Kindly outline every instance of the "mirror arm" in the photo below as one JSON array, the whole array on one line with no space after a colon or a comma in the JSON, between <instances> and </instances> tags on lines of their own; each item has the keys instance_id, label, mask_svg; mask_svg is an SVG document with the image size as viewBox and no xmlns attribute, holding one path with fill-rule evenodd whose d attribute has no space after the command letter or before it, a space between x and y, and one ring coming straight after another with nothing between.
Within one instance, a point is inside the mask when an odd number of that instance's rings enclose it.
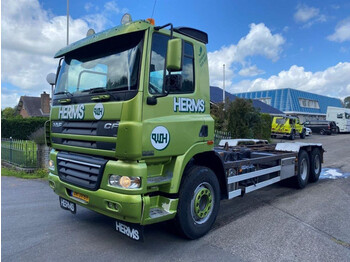
<instances>
[{"instance_id":1,"label":"mirror arm","mask_svg":"<svg viewBox=\"0 0 350 262\"><path fill-rule=\"evenodd\" d=\"M173 39L173 25L172 23L168 23L168 24L161 26L154 27L154 30L158 31L159 30L164 28L170 26L170 38Z\"/></svg>"}]
</instances>

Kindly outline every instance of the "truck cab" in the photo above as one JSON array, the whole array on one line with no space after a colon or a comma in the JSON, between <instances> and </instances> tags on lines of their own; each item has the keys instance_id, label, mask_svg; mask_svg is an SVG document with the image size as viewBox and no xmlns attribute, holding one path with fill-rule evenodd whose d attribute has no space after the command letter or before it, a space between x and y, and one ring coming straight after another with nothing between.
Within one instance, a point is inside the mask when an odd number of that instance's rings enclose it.
<instances>
[{"instance_id":1,"label":"truck cab","mask_svg":"<svg viewBox=\"0 0 350 262\"><path fill-rule=\"evenodd\" d=\"M87 37L60 50L54 57L60 59L50 119L46 125L47 143L51 147L49 183L52 188L60 197L106 215L128 222L143 224L148 224L174 218L177 206L177 195L183 170L193 156L213 149L214 122L210 114L209 79L206 46L208 39L206 33L190 28L174 28L169 24L170 30L154 26L148 21L134 21Z\"/></svg>"}]
</instances>

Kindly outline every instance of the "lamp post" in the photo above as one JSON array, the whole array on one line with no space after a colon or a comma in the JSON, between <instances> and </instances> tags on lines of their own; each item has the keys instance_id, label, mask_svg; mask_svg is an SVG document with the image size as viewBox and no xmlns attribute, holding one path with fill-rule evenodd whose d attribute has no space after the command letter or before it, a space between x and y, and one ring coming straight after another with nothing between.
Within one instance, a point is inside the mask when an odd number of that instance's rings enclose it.
<instances>
[{"instance_id":1,"label":"lamp post","mask_svg":"<svg viewBox=\"0 0 350 262\"><path fill-rule=\"evenodd\" d=\"M223 102L225 105L225 64L223 64Z\"/></svg>"},{"instance_id":2,"label":"lamp post","mask_svg":"<svg viewBox=\"0 0 350 262\"><path fill-rule=\"evenodd\" d=\"M67 0L67 45L69 45L69 0Z\"/></svg>"}]
</instances>

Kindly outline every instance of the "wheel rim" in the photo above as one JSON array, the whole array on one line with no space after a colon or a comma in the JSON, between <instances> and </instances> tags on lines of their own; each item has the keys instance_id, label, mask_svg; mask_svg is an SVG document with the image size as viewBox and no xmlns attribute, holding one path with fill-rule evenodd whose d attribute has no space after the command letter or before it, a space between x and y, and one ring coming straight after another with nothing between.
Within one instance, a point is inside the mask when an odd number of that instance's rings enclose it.
<instances>
[{"instance_id":1,"label":"wheel rim","mask_svg":"<svg viewBox=\"0 0 350 262\"><path fill-rule=\"evenodd\" d=\"M301 176L302 180L306 180L307 174L307 168L308 168L306 159L304 157L301 162L300 169L300 178Z\"/></svg>"},{"instance_id":2,"label":"wheel rim","mask_svg":"<svg viewBox=\"0 0 350 262\"><path fill-rule=\"evenodd\" d=\"M214 192L213 188L209 183L205 182L204 182L197 186L197 187L194 192L193 197L191 201L191 215L194 221L198 224L203 224L209 219L211 214L213 210L214 196Z\"/></svg>"},{"instance_id":3,"label":"wheel rim","mask_svg":"<svg viewBox=\"0 0 350 262\"><path fill-rule=\"evenodd\" d=\"M320 157L317 153L317 155L315 155L314 162L314 173L317 174L320 172L321 164L320 165L321 160L320 162Z\"/></svg>"}]
</instances>

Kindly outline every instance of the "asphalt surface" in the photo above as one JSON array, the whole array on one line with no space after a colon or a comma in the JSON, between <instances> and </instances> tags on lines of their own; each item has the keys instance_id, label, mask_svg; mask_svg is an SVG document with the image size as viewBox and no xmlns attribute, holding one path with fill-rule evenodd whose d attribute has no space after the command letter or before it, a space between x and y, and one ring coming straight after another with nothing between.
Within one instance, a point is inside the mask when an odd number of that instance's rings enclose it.
<instances>
[{"instance_id":1,"label":"asphalt surface","mask_svg":"<svg viewBox=\"0 0 350 262\"><path fill-rule=\"evenodd\" d=\"M2 261L180 261L350 261L350 178L342 178L334 180L321 179L318 183L310 184L302 191L290 187L275 185L256 191L241 198L237 198L230 201L222 201L219 215L213 229L206 236L194 241L185 240L174 233L171 223L158 224L145 227L145 242L135 242L114 231L114 220L78 206L77 214L73 215L59 207L58 197L53 193L45 180L25 180L12 177L2 177L1 193L2 197L2 216L1 249ZM324 167L340 168L344 172L350 172L350 134L333 136L314 136L302 142L322 142L326 150Z\"/></svg>"}]
</instances>

